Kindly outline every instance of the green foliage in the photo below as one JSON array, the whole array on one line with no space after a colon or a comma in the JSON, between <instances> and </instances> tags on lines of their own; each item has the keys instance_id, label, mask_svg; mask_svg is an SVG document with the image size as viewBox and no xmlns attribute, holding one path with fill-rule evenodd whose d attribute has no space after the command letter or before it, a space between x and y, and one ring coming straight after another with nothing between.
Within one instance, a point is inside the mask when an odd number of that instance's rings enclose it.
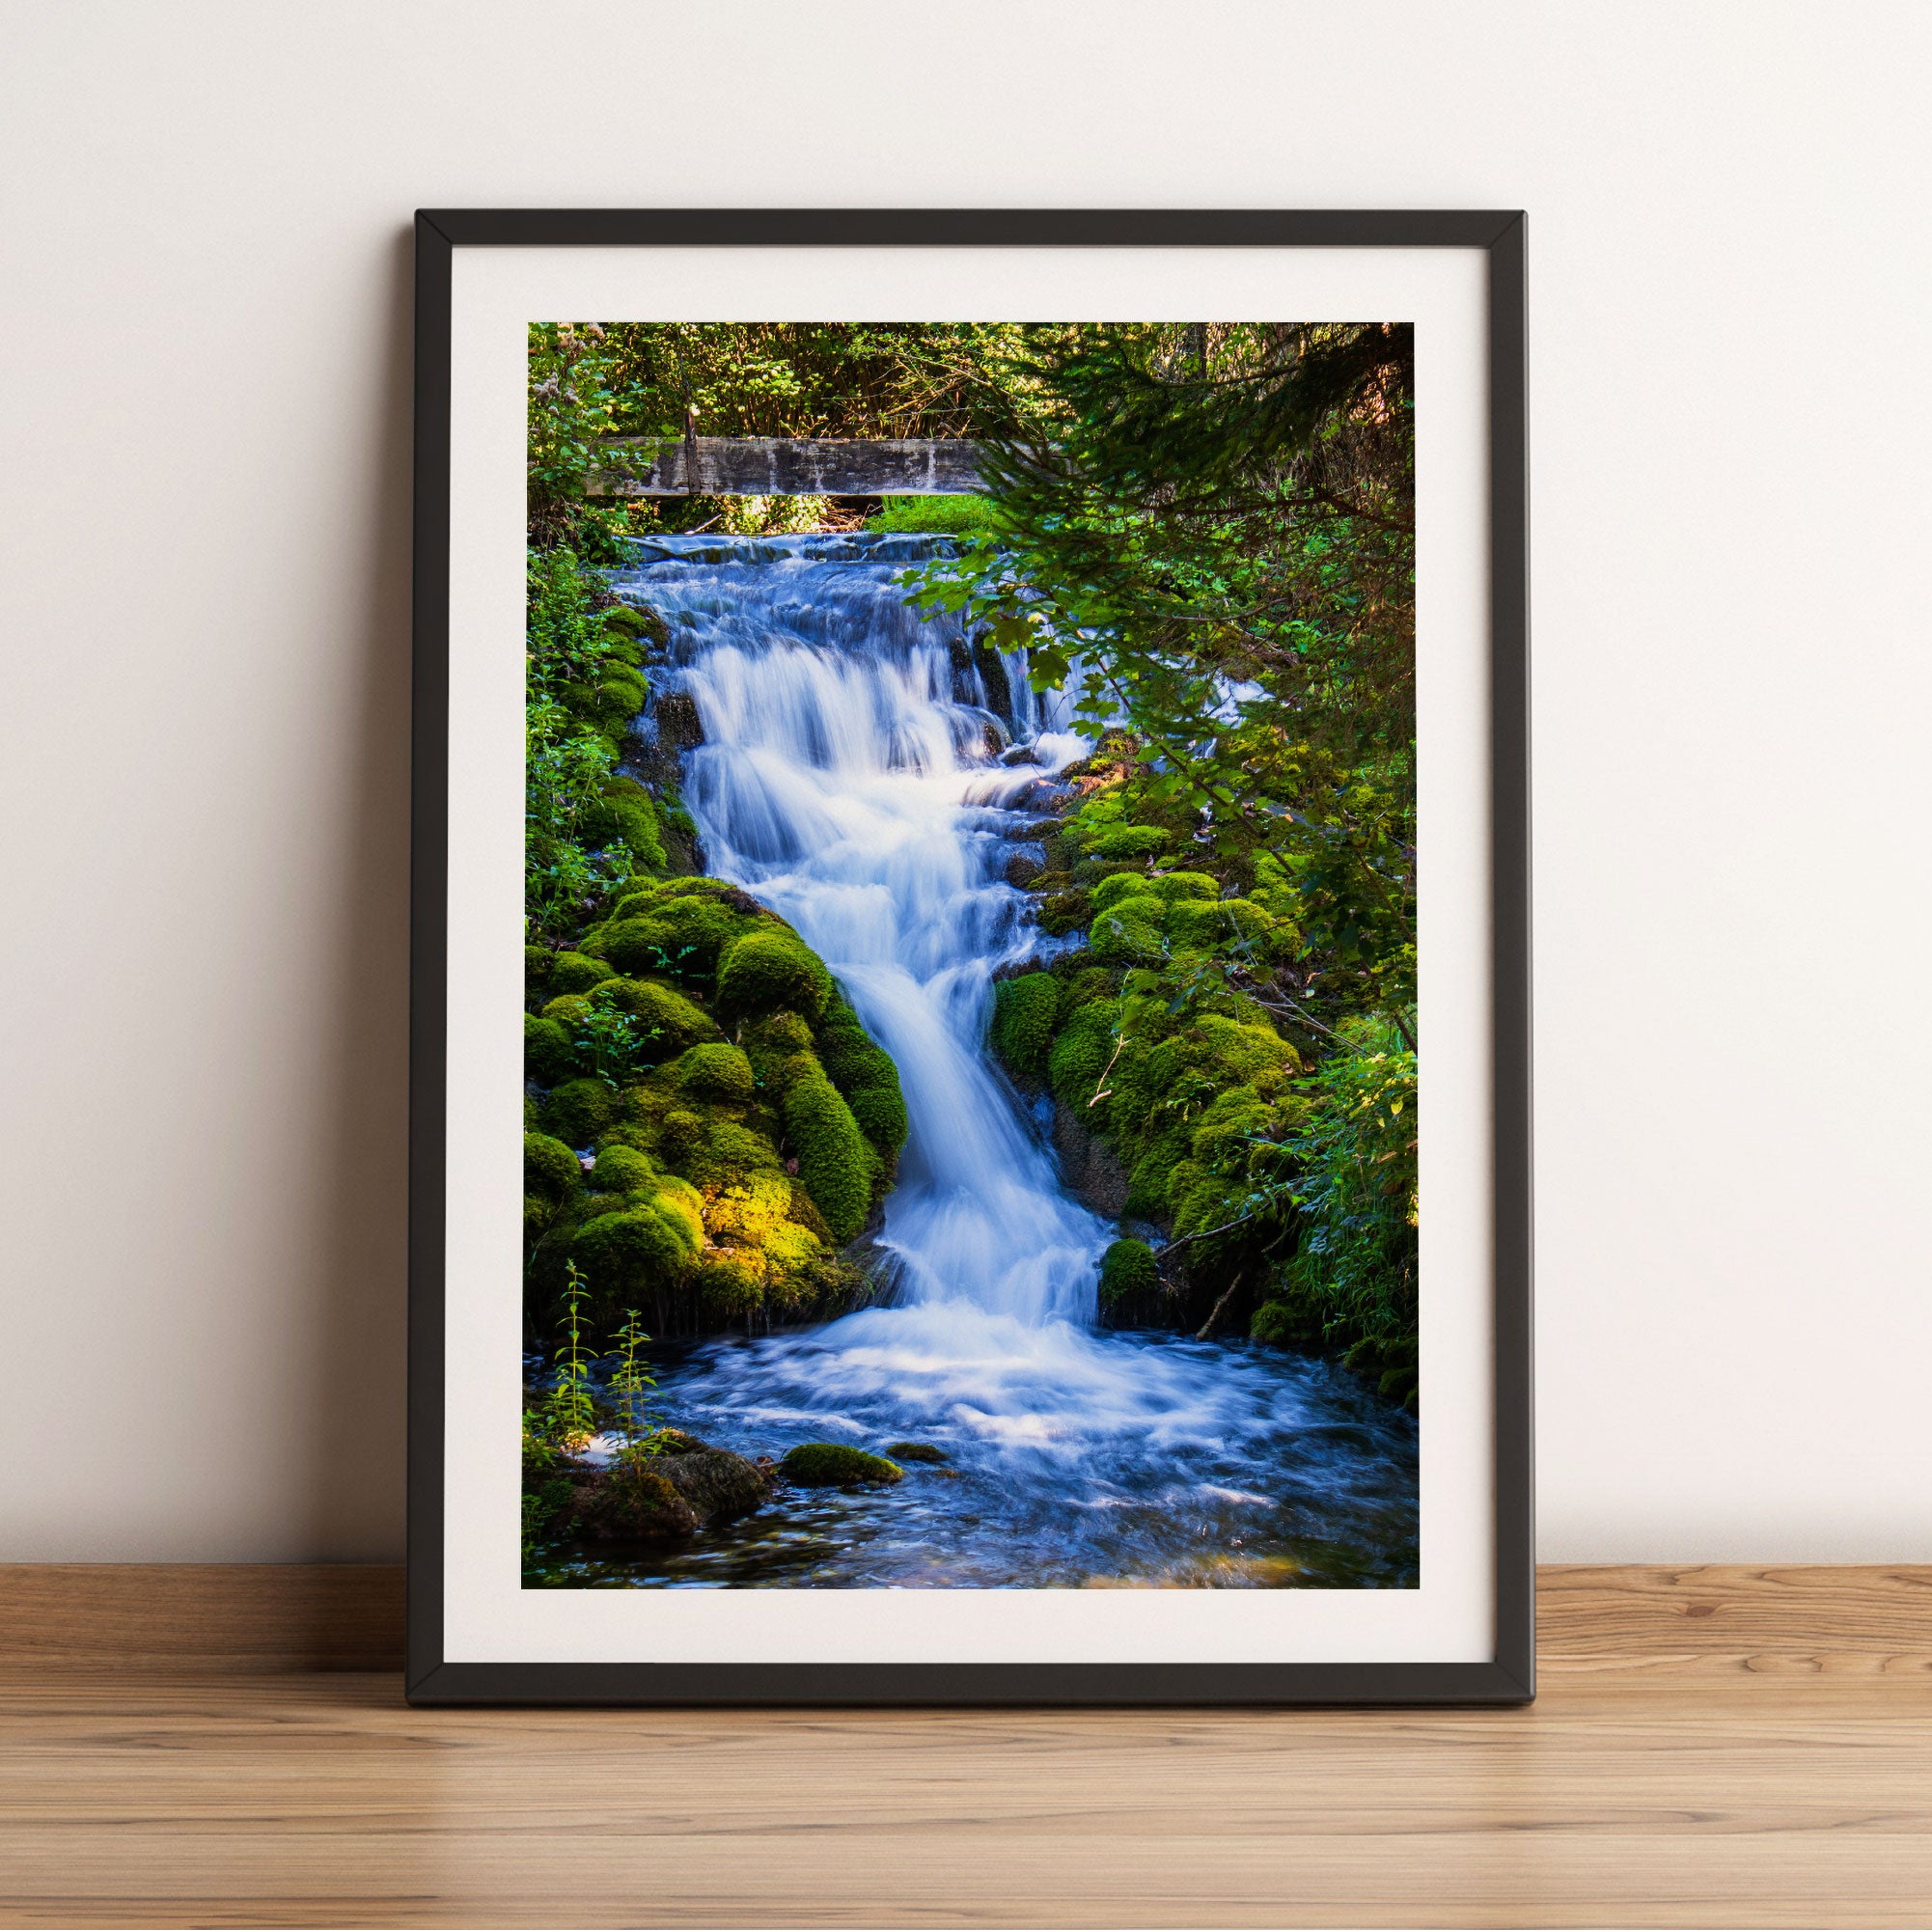
<instances>
[{"instance_id":1,"label":"green foliage","mask_svg":"<svg viewBox=\"0 0 1932 1930\"><path fill-rule=\"evenodd\" d=\"M871 1201L874 1158L848 1105L823 1074L796 1079L787 1093L784 1106L786 1132L798 1159L798 1174L840 1246L854 1238L865 1225Z\"/></svg>"},{"instance_id":2,"label":"green foliage","mask_svg":"<svg viewBox=\"0 0 1932 1930\"><path fill-rule=\"evenodd\" d=\"M565 1339L553 1357L553 1380L541 1411L542 1437L552 1446L566 1452L578 1452L596 1433L593 1382L593 1360L586 1346L583 1312L590 1289L574 1261L567 1266L561 1323Z\"/></svg>"},{"instance_id":3,"label":"green foliage","mask_svg":"<svg viewBox=\"0 0 1932 1930\"><path fill-rule=\"evenodd\" d=\"M903 1470L894 1461L843 1444L813 1443L794 1447L780 1461L781 1474L793 1484L806 1486L826 1485L847 1486L894 1484L903 1478Z\"/></svg>"},{"instance_id":4,"label":"green foliage","mask_svg":"<svg viewBox=\"0 0 1932 1930\"><path fill-rule=\"evenodd\" d=\"M1059 982L1045 972L1034 972L998 983L990 1034L994 1046L1008 1066L1025 1078L1043 1077L1060 998Z\"/></svg>"},{"instance_id":5,"label":"green foliage","mask_svg":"<svg viewBox=\"0 0 1932 1930\"><path fill-rule=\"evenodd\" d=\"M882 510L867 520L868 531L887 533L925 533L945 535L999 535L1000 525L996 505L986 495L973 494L886 496Z\"/></svg>"},{"instance_id":6,"label":"green foliage","mask_svg":"<svg viewBox=\"0 0 1932 1930\"><path fill-rule=\"evenodd\" d=\"M650 1337L642 1331L636 1309L625 1309L623 1324L618 1332L619 1359L610 1380L610 1392L618 1409L622 1439L616 1459L620 1469L639 1470L655 1449L655 1431L649 1423L649 1394L657 1383L647 1367L642 1351Z\"/></svg>"},{"instance_id":7,"label":"green foliage","mask_svg":"<svg viewBox=\"0 0 1932 1930\"><path fill-rule=\"evenodd\" d=\"M1098 1291L1101 1304L1107 1306L1149 1294L1159 1286L1158 1265L1152 1250L1142 1240L1127 1238L1112 1242L1103 1255L1099 1271Z\"/></svg>"}]
</instances>

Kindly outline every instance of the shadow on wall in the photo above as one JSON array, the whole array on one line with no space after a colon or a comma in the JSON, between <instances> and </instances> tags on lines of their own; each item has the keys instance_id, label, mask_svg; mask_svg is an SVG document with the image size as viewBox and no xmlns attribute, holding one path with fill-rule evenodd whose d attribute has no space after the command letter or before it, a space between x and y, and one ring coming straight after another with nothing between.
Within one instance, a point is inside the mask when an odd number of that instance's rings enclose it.
<instances>
[{"instance_id":1,"label":"shadow on wall","mask_svg":"<svg viewBox=\"0 0 1932 1930\"><path fill-rule=\"evenodd\" d=\"M350 819L340 843L345 858L325 921L338 945L325 1006L313 1016L334 1082L314 1094L325 1162L306 1188L313 1221L308 1269L319 1285L313 1356L299 1377L309 1411L308 1494L299 1498L311 1559L400 1559L403 1536L408 990L413 234L398 234L388 250L374 466L362 496L368 523L358 546L371 565L361 583L363 609L343 642L355 654L354 713L345 726Z\"/></svg>"}]
</instances>

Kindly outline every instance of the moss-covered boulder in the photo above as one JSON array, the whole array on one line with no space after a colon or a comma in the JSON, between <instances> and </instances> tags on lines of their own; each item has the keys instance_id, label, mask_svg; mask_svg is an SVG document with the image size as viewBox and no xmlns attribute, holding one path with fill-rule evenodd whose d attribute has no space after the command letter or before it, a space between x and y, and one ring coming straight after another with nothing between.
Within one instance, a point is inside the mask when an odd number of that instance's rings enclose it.
<instances>
[{"instance_id":1,"label":"moss-covered boulder","mask_svg":"<svg viewBox=\"0 0 1932 1930\"><path fill-rule=\"evenodd\" d=\"M621 977L605 979L588 995L593 1005L624 1012L640 1022L637 1029L640 1058L652 1062L675 1059L690 1046L723 1037L720 1029L706 1011L672 986L656 979Z\"/></svg>"},{"instance_id":2,"label":"moss-covered boulder","mask_svg":"<svg viewBox=\"0 0 1932 1930\"><path fill-rule=\"evenodd\" d=\"M721 1008L737 1013L768 1012L786 1008L813 1021L822 1013L832 991L830 976L821 961L789 930L753 931L733 940L720 959L717 975L717 995Z\"/></svg>"},{"instance_id":3,"label":"moss-covered boulder","mask_svg":"<svg viewBox=\"0 0 1932 1930\"><path fill-rule=\"evenodd\" d=\"M795 1080L786 1095L784 1113L787 1135L798 1161L798 1175L829 1226L836 1241L842 1245L855 1237L864 1226L870 1207L873 1156L849 1106L823 1073Z\"/></svg>"},{"instance_id":4,"label":"moss-covered boulder","mask_svg":"<svg viewBox=\"0 0 1932 1930\"><path fill-rule=\"evenodd\" d=\"M546 989L551 996L585 993L613 975L613 968L607 963L579 952L566 951L557 954L547 976Z\"/></svg>"},{"instance_id":5,"label":"moss-covered boulder","mask_svg":"<svg viewBox=\"0 0 1932 1930\"><path fill-rule=\"evenodd\" d=\"M884 1453L900 1464L943 1465L950 1461L950 1455L934 1445L912 1441L889 1443Z\"/></svg>"},{"instance_id":6,"label":"moss-covered boulder","mask_svg":"<svg viewBox=\"0 0 1932 1930\"><path fill-rule=\"evenodd\" d=\"M526 1014L524 1020L524 1062L526 1077L545 1087L555 1086L569 1079L581 1069L579 1054L570 1031L556 1018Z\"/></svg>"},{"instance_id":7,"label":"moss-covered boulder","mask_svg":"<svg viewBox=\"0 0 1932 1930\"><path fill-rule=\"evenodd\" d=\"M1009 1068L1026 1078L1043 1078L1061 998L1061 984L1047 972L1032 972L998 983L990 1034L995 1048Z\"/></svg>"},{"instance_id":8,"label":"moss-covered boulder","mask_svg":"<svg viewBox=\"0 0 1932 1930\"><path fill-rule=\"evenodd\" d=\"M909 1119L903 1096L895 1078L894 1085L863 1088L847 1094L847 1104L855 1120L870 1144L889 1164L896 1161L908 1137Z\"/></svg>"},{"instance_id":9,"label":"moss-covered boulder","mask_svg":"<svg viewBox=\"0 0 1932 1930\"><path fill-rule=\"evenodd\" d=\"M1102 1306L1106 1307L1154 1292L1159 1284L1158 1263L1151 1249L1142 1240L1126 1238L1112 1242L1102 1258L1099 1273L1098 1293Z\"/></svg>"},{"instance_id":10,"label":"moss-covered boulder","mask_svg":"<svg viewBox=\"0 0 1932 1930\"><path fill-rule=\"evenodd\" d=\"M524 1137L524 1187L526 1194L538 1196L553 1205L582 1191L584 1177L581 1163L576 1153L566 1144L547 1135L527 1132Z\"/></svg>"},{"instance_id":11,"label":"moss-covered boulder","mask_svg":"<svg viewBox=\"0 0 1932 1930\"><path fill-rule=\"evenodd\" d=\"M1091 888L1088 896L1089 911L1093 916L1113 910L1131 897L1153 900L1145 914L1158 920L1161 897L1152 879L1138 869L1114 873L1103 878Z\"/></svg>"},{"instance_id":12,"label":"moss-covered boulder","mask_svg":"<svg viewBox=\"0 0 1932 1930\"><path fill-rule=\"evenodd\" d=\"M627 1145L616 1144L602 1147L595 1154L589 1181L598 1192L624 1194L651 1187L658 1178L657 1169L648 1156Z\"/></svg>"},{"instance_id":13,"label":"moss-covered boulder","mask_svg":"<svg viewBox=\"0 0 1932 1930\"><path fill-rule=\"evenodd\" d=\"M775 1483L776 1470L769 1464L761 1466L737 1453L714 1446L676 1429L667 1428L653 1436L654 1452L648 1465L670 1484L703 1523L732 1519L756 1509L767 1499Z\"/></svg>"},{"instance_id":14,"label":"moss-covered boulder","mask_svg":"<svg viewBox=\"0 0 1932 1930\"><path fill-rule=\"evenodd\" d=\"M1131 896L1094 915L1089 932L1089 951L1094 959L1104 965L1128 967L1159 964L1165 954L1159 900L1150 896Z\"/></svg>"},{"instance_id":15,"label":"moss-covered boulder","mask_svg":"<svg viewBox=\"0 0 1932 1930\"><path fill-rule=\"evenodd\" d=\"M903 1479L903 1469L890 1459L843 1444L811 1443L792 1448L779 1462L780 1473L792 1484L804 1486L890 1485Z\"/></svg>"},{"instance_id":16,"label":"moss-covered boulder","mask_svg":"<svg viewBox=\"0 0 1932 1930\"><path fill-rule=\"evenodd\" d=\"M697 1511L663 1475L649 1467L636 1468L619 1467L574 1472L569 1480L568 1498L546 1525L547 1532L561 1537L595 1541L658 1540L689 1536L702 1525Z\"/></svg>"},{"instance_id":17,"label":"moss-covered boulder","mask_svg":"<svg viewBox=\"0 0 1932 1930\"><path fill-rule=\"evenodd\" d=\"M541 1117L545 1131L567 1145L588 1148L617 1117L619 1107L618 1095L603 1081L593 1078L575 1078L556 1087L542 1104Z\"/></svg>"},{"instance_id":18,"label":"moss-covered boulder","mask_svg":"<svg viewBox=\"0 0 1932 1930\"><path fill-rule=\"evenodd\" d=\"M757 1086L748 1055L737 1046L721 1042L691 1046L666 1068L666 1077L681 1090L703 1098L742 1106L752 1101Z\"/></svg>"}]
</instances>

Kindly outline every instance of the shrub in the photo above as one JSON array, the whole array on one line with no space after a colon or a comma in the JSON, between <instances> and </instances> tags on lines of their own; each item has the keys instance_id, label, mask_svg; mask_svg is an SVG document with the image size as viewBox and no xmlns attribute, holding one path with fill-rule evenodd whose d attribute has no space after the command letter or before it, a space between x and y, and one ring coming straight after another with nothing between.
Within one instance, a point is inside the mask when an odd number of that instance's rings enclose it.
<instances>
[{"instance_id":1,"label":"shrub","mask_svg":"<svg viewBox=\"0 0 1932 1930\"><path fill-rule=\"evenodd\" d=\"M570 1147L556 1139L540 1133L526 1133L524 1137L524 1191L555 1204L582 1190L584 1175L580 1161Z\"/></svg>"},{"instance_id":2,"label":"shrub","mask_svg":"<svg viewBox=\"0 0 1932 1930\"><path fill-rule=\"evenodd\" d=\"M1046 972L1032 972L998 984L990 1035L998 1053L1014 1071L1032 1079L1043 1075L1061 996L1059 983Z\"/></svg>"},{"instance_id":3,"label":"shrub","mask_svg":"<svg viewBox=\"0 0 1932 1930\"><path fill-rule=\"evenodd\" d=\"M601 981L613 977L613 968L605 962L576 951L564 951L557 955L549 971L547 988L552 997L588 992Z\"/></svg>"},{"instance_id":4,"label":"shrub","mask_svg":"<svg viewBox=\"0 0 1932 1930\"><path fill-rule=\"evenodd\" d=\"M753 1070L745 1052L728 1043L698 1044L688 1049L668 1067L667 1076L682 1090L712 1100L740 1105L750 1103L756 1090Z\"/></svg>"},{"instance_id":5,"label":"shrub","mask_svg":"<svg viewBox=\"0 0 1932 1930\"><path fill-rule=\"evenodd\" d=\"M717 976L717 993L721 1005L730 1009L746 1012L789 1009L814 1020L823 1011L832 989L830 977L821 961L797 937L787 931L775 929L749 933L733 941L721 958Z\"/></svg>"},{"instance_id":6,"label":"shrub","mask_svg":"<svg viewBox=\"0 0 1932 1930\"><path fill-rule=\"evenodd\" d=\"M569 1146L590 1146L614 1120L618 1110L618 1099L607 1085L595 1078L577 1078L556 1087L544 1103L540 1113L545 1130Z\"/></svg>"},{"instance_id":7,"label":"shrub","mask_svg":"<svg viewBox=\"0 0 1932 1930\"><path fill-rule=\"evenodd\" d=\"M1128 1238L1114 1241L1105 1252L1100 1264L1098 1293L1103 1306L1154 1291L1159 1285L1158 1265L1152 1250L1142 1240Z\"/></svg>"},{"instance_id":8,"label":"shrub","mask_svg":"<svg viewBox=\"0 0 1932 1930\"><path fill-rule=\"evenodd\" d=\"M580 1068L577 1052L569 1031L556 1019L526 1014L524 1020L524 1060L526 1076L546 1087L567 1080Z\"/></svg>"},{"instance_id":9,"label":"shrub","mask_svg":"<svg viewBox=\"0 0 1932 1930\"><path fill-rule=\"evenodd\" d=\"M796 1485L888 1485L902 1479L904 1471L892 1460L843 1444L811 1443L792 1448L779 1462L781 1473Z\"/></svg>"},{"instance_id":10,"label":"shrub","mask_svg":"<svg viewBox=\"0 0 1932 1930\"><path fill-rule=\"evenodd\" d=\"M848 1106L828 1079L821 1076L796 1079L785 1099L785 1118L787 1134L798 1158L798 1175L822 1214L836 1242L842 1245L857 1236L869 1211L872 1169L868 1144Z\"/></svg>"}]
</instances>

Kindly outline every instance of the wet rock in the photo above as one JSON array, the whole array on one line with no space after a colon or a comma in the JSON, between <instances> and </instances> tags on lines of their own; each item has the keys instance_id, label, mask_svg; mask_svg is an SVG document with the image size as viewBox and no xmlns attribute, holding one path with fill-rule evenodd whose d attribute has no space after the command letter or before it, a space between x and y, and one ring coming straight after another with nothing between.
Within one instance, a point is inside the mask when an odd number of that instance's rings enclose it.
<instances>
[{"instance_id":1,"label":"wet rock","mask_svg":"<svg viewBox=\"0 0 1932 1930\"><path fill-rule=\"evenodd\" d=\"M1013 746L1002 755L1000 761L1004 766L1037 765L1041 762L1036 748L1031 744L1019 744Z\"/></svg>"},{"instance_id":2,"label":"wet rock","mask_svg":"<svg viewBox=\"0 0 1932 1930\"><path fill-rule=\"evenodd\" d=\"M661 1448L649 1465L702 1523L725 1520L752 1511L767 1499L776 1481L776 1468L768 1459L760 1463L705 1443L679 1430L665 1429L656 1438Z\"/></svg>"},{"instance_id":3,"label":"wet rock","mask_svg":"<svg viewBox=\"0 0 1932 1930\"><path fill-rule=\"evenodd\" d=\"M688 1536L701 1527L700 1515L663 1475L649 1469L613 1468L572 1468L566 1471L571 1494L552 1521L550 1531L570 1539L595 1541L668 1539Z\"/></svg>"},{"instance_id":4,"label":"wet rock","mask_svg":"<svg viewBox=\"0 0 1932 1930\"><path fill-rule=\"evenodd\" d=\"M1053 1138L1066 1184L1085 1204L1104 1218L1116 1220L1124 1208L1129 1189L1127 1172L1111 1149L1089 1133L1072 1108L1057 1098L1054 1107Z\"/></svg>"},{"instance_id":5,"label":"wet rock","mask_svg":"<svg viewBox=\"0 0 1932 1930\"><path fill-rule=\"evenodd\" d=\"M1035 845L1019 847L1007 858L1004 869L1006 883L1025 890L1045 873L1046 867L1043 849Z\"/></svg>"},{"instance_id":6,"label":"wet rock","mask_svg":"<svg viewBox=\"0 0 1932 1930\"><path fill-rule=\"evenodd\" d=\"M655 719L660 741L672 751L678 752L700 745L704 741L704 727L695 702L688 693L677 691L666 694L659 702L655 710Z\"/></svg>"},{"instance_id":7,"label":"wet rock","mask_svg":"<svg viewBox=\"0 0 1932 1930\"><path fill-rule=\"evenodd\" d=\"M903 1478L903 1470L894 1461L843 1444L811 1443L792 1448L779 1464L780 1472L788 1481L801 1486L893 1485Z\"/></svg>"},{"instance_id":8,"label":"wet rock","mask_svg":"<svg viewBox=\"0 0 1932 1930\"><path fill-rule=\"evenodd\" d=\"M885 1450L887 1455L899 1462L933 1465L946 1463L950 1458L942 1449L930 1444L911 1441L890 1443Z\"/></svg>"}]
</instances>

